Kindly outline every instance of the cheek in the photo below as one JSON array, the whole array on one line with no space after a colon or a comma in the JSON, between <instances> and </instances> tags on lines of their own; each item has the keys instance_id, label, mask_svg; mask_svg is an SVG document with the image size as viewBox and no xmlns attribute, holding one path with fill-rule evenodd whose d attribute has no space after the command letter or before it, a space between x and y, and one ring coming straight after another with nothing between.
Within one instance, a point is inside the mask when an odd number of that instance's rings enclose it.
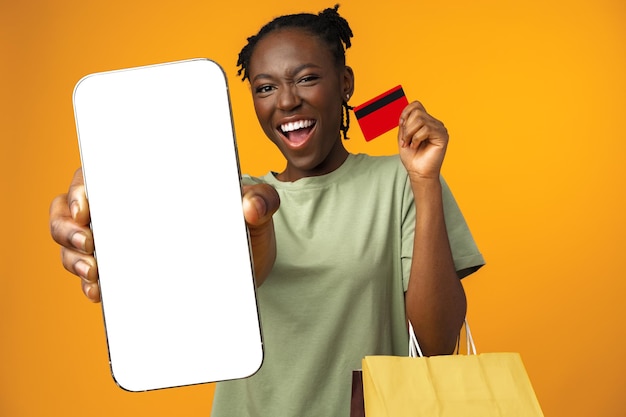
<instances>
[{"instance_id":1,"label":"cheek","mask_svg":"<svg viewBox=\"0 0 626 417\"><path fill-rule=\"evenodd\" d=\"M259 100L253 100L254 109L258 122L264 127L265 124L268 123L270 116L269 107L265 101Z\"/></svg>"},{"instance_id":2,"label":"cheek","mask_svg":"<svg viewBox=\"0 0 626 417\"><path fill-rule=\"evenodd\" d=\"M333 125L337 124L337 129L341 125L342 121L342 101L338 101L331 103L327 103L326 110L327 108L327 116L333 123Z\"/></svg>"},{"instance_id":3,"label":"cheek","mask_svg":"<svg viewBox=\"0 0 626 417\"><path fill-rule=\"evenodd\" d=\"M265 134L272 142L276 143L274 136L275 131L273 126L271 122L271 106L268 105L267 100L253 100L254 110L259 124Z\"/></svg>"},{"instance_id":4,"label":"cheek","mask_svg":"<svg viewBox=\"0 0 626 417\"><path fill-rule=\"evenodd\" d=\"M264 112L262 103L260 100L256 99L255 100L253 96L253 105L257 118L261 119L263 112Z\"/></svg>"},{"instance_id":5,"label":"cheek","mask_svg":"<svg viewBox=\"0 0 626 417\"><path fill-rule=\"evenodd\" d=\"M341 119L342 105L343 101L343 97L337 94L337 89L331 89L326 91L324 97L320 97L320 101L324 101L323 106L326 110L326 113L334 119L337 118Z\"/></svg>"}]
</instances>

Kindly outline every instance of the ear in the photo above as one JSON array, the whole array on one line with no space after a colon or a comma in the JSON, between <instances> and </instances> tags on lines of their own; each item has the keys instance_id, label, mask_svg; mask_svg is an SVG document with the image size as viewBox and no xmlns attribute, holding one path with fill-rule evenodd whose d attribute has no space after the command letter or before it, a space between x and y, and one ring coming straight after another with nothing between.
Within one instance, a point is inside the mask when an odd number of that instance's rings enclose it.
<instances>
[{"instance_id":1,"label":"ear","mask_svg":"<svg viewBox=\"0 0 626 417\"><path fill-rule=\"evenodd\" d=\"M342 91L344 100L347 102L354 92L354 73L351 67L345 65L343 76L343 89Z\"/></svg>"}]
</instances>

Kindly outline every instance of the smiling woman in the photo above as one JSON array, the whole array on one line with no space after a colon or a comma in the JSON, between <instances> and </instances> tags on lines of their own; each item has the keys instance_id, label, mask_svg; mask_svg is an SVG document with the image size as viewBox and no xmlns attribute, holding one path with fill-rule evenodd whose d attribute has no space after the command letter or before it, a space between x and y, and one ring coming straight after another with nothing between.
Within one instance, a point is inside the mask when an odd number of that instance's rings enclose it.
<instances>
[{"instance_id":1,"label":"smiling woman","mask_svg":"<svg viewBox=\"0 0 626 417\"><path fill-rule=\"evenodd\" d=\"M453 196L439 175L448 144L448 133L442 122L428 114L421 102L410 103L402 112L398 134L398 156L378 157L349 153L342 142L348 130L347 103L354 90L354 71L345 64L345 48L349 47L352 33L346 20L337 14L337 6L318 13L281 16L262 28L243 49L238 60L244 80L249 79L256 116L266 136L276 145L288 162L284 171L257 178L244 177L243 211L250 234L264 344L265 359L259 372L249 378L217 384L212 416L348 417L349 412L351 375L365 355L406 355L408 348L407 319L412 323L425 355L452 352L467 310L465 295L460 279L480 268L484 262ZM74 178L69 193L55 198L51 210L52 236L62 247L64 267L80 277L85 295L98 301L97 266L93 254L93 239L88 226L89 212L81 176Z\"/></svg>"},{"instance_id":2,"label":"smiling woman","mask_svg":"<svg viewBox=\"0 0 626 417\"><path fill-rule=\"evenodd\" d=\"M348 104L354 90L354 71L345 64L345 48L350 47L351 29L334 7L317 15L303 14L282 16L267 24L250 40L239 56L240 74L250 81L255 110L262 129L287 160L285 171L247 180L250 185L270 184L280 197L281 208L272 216L278 250L272 268L258 292L267 355L262 369L252 378L218 384L214 401L214 415L348 416L351 369L359 369L359 361L367 352L381 354L405 354L407 314L420 328L420 337L433 353L449 352L465 313L465 299L459 278L478 269L484 263L450 193L438 176L448 140L444 125L427 114L419 102L411 104L403 111L399 142L402 157L380 158L349 154L342 141L349 129ZM415 200L419 199L421 210L415 212ZM443 207L452 215L444 220ZM256 197L265 200L260 191Z\"/></svg>"}]
</instances>

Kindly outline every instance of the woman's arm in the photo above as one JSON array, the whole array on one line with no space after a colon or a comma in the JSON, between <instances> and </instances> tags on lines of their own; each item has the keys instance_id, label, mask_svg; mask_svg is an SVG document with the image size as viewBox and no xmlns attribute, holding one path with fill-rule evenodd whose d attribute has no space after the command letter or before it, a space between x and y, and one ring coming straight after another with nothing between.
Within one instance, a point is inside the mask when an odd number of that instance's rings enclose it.
<instances>
[{"instance_id":1,"label":"woman's arm","mask_svg":"<svg viewBox=\"0 0 626 417\"><path fill-rule=\"evenodd\" d=\"M463 287L456 273L445 224L440 173L448 142L448 132L441 122L429 115L420 102L413 102L403 111L398 135L401 159L408 173L415 200L416 212L414 245L409 284L405 295L407 316L412 324L424 355L446 354L454 351L458 335L465 317L467 305Z\"/></svg>"}]
</instances>

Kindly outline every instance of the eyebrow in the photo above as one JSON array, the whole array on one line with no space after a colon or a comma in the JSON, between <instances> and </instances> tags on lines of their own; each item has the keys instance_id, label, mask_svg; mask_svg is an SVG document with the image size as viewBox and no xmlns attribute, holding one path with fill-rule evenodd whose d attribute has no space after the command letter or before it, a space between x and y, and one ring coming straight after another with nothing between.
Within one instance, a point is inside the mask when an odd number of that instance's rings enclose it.
<instances>
[{"instance_id":1,"label":"eyebrow","mask_svg":"<svg viewBox=\"0 0 626 417\"><path fill-rule=\"evenodd\" d=\"M319 69L323 68L316 64L310 63L306 63L301 65L300 65L293 69L294 70L289 71L289 75L292 76L306 69L313 68ZM257 75L252 79L252 83L253 82L259 79L269 79L273 78L273 76L269 74L262 73Z\"/></svg>"}]
</instances>

